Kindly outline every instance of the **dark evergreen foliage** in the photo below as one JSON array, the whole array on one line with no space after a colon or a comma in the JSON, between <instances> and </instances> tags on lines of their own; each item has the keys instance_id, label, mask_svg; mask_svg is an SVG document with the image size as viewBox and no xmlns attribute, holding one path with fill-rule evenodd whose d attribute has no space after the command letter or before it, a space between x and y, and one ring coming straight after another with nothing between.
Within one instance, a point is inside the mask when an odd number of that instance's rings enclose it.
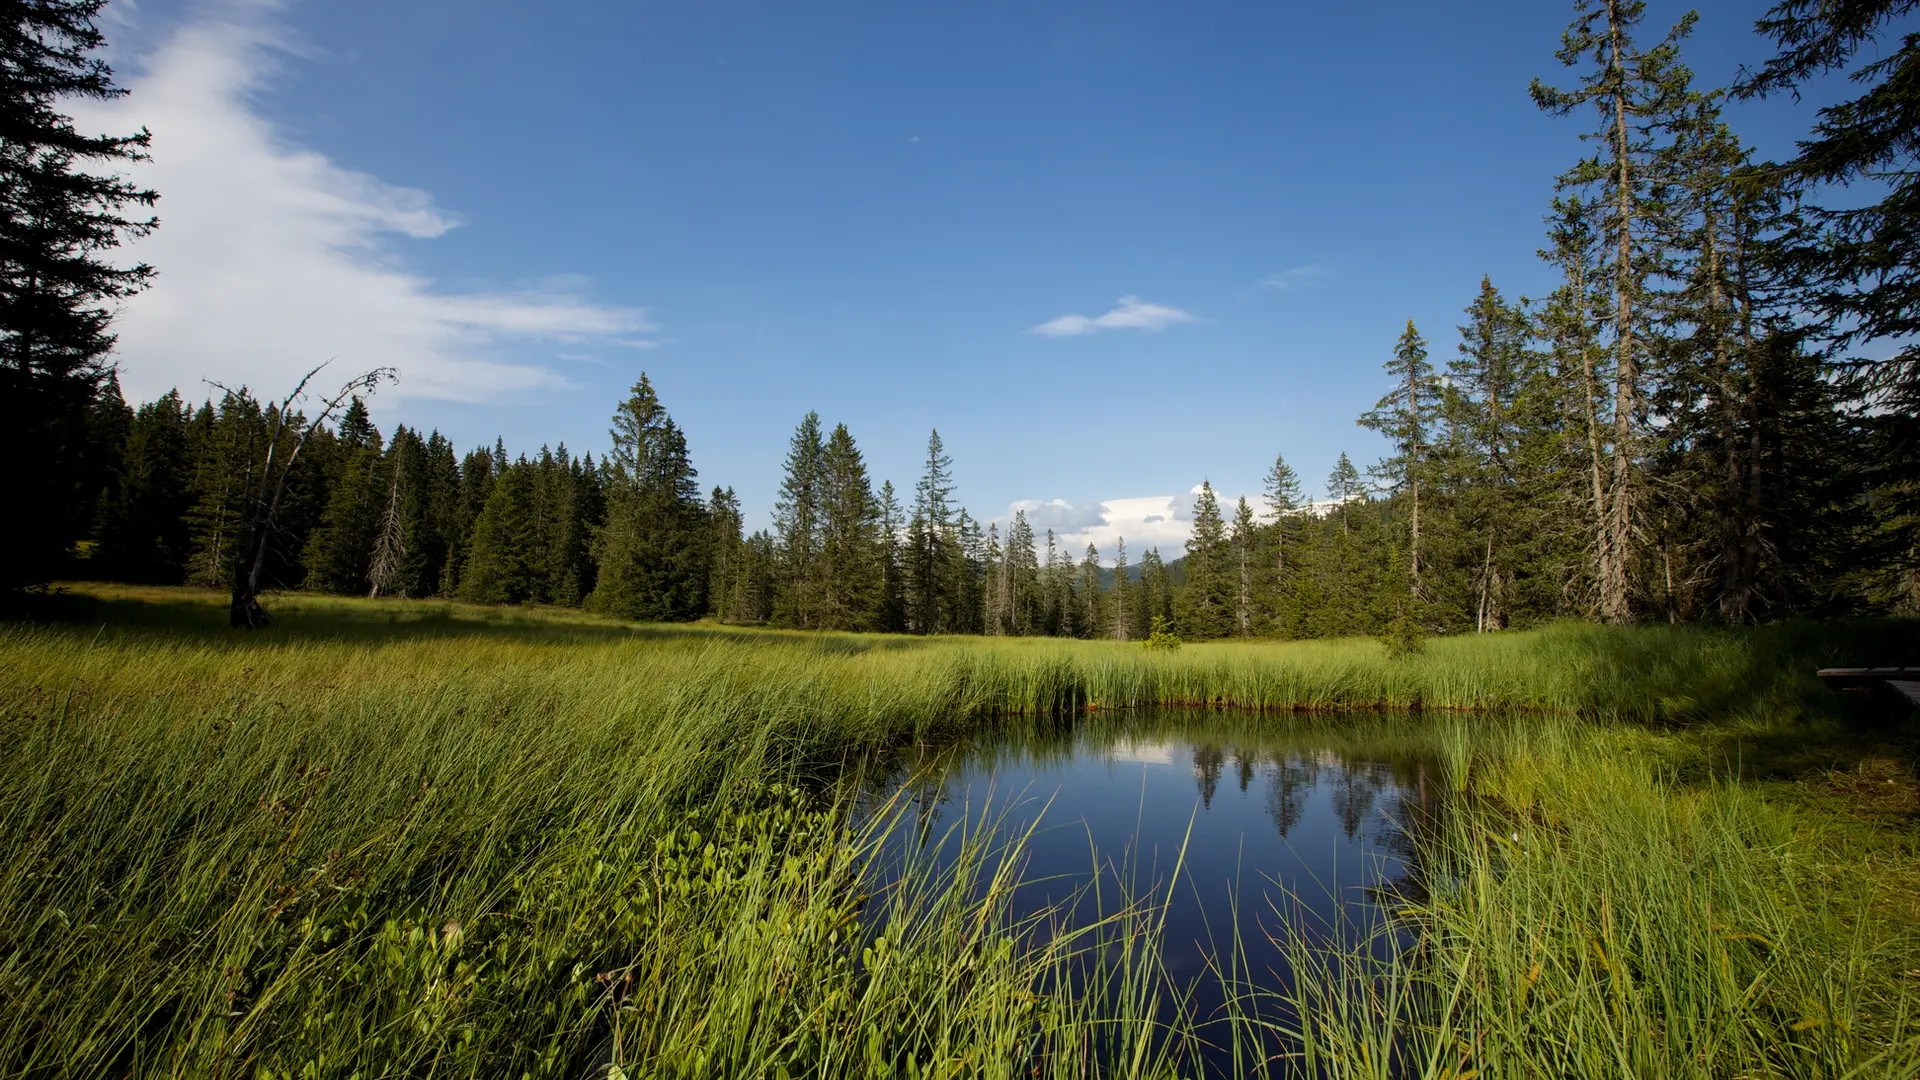
<instances>
[{"instance_id":1,"label":"dark evergreen foliage","mask_svg":"<svg viewBox=\"0 0 1920 1080\"><path fill-rule=\"evenodd\" d=\"M1920 35L1883 41L1916 0L1781 0L1758 25L1779 52L1733 91L1743 95L1789 92L1828 72L1846 72L1860 96L1825 110L1791 163L1756 163L1721 114L1726 92L1698 90L1680 55L1691 17L1650 48L1634 42L1644 6L1636 0L1579 0L1557 56L1572 72L1572 88L1532 87L1546 113L1591 117L1590 153L1564 172L1550 201L1543 252L1559 282L1545 298L1509 298L1487 277L1467 296L1458 349L1440 372L1410 321L1390 347L1376 407L1357 419L1390 440L1390 456L1363 471L1343 452L1316 501L1277 455L1259 507L1199 485L1185 554L1168 563L1151 547L1130 567L1124 541L1075 555L1021 512L982 522L958 502L947 448L933 431L909 503L874 473L848 428L808 412L792 436L771 527L753 530L732 488L700 494L686 441L644 373L614 414L611 453L600 463L559 446L511 458L501 442L459 456L445 437L397 426L384 438L352 388L372 389L380 372L350 383L310 425L292 397L264 403L243 386L193 404L176 392L129 409L107 364L107 311L151 272L110 267L105 251L151 224L120 216L152 204L152 194L78 172L139 156L146 139L81 136L54 109L60 97L118 94L95 58L97 1L0 1L0 262L0 360L11 460L48 467L10 469L16 509L44 524L8 568L8 587L43 579L65 559L89 576L227 588L245 571L266 587L584 606L618 616L861 631L1181 639L1371 635L1409 651L1430 633L1493 632L1559 618L1748 622L1845 611L1920 611L1920 399L1914 229ZM1830 186L1871 182L1882 197L1822 209Z\"/></svg>"}]
</instances>

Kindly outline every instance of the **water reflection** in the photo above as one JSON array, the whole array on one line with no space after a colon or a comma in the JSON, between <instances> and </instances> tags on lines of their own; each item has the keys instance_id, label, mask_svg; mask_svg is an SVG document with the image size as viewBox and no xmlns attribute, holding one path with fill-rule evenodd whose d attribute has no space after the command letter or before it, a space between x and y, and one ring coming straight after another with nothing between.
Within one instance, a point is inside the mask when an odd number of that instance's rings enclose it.
<instances>
[{"instance_id":1,"label":"water reflection","mask_svg":"<svg viewBox=\"0 0 1920 1080\"><path fill-rule=\"evenodd\" d=\"M1379 718L1374 740L1350 725L1339 733L1271 718L1161 713L1093 718L1074 731L1044 726L1005 739L906 754L875 787L876 793L906 788L917 827L900 834L937 862L958 852L960 823L995 822L1005 834L1027 833L1022 881L1012 903L1016 919L1056 908L1069 925L1087 925L1110 911L1113 895L1151 899L1164 916L1163 964L1176 992L1165 999L1214 1040L1228 1000L1222 970L1269 993L1264 1000L1274 1008L1292 978L1281 942L1291 936L1348 944L1393 940L1379 935L1394 898L1425 895L1420 838L1436 826L1443 808L1438 768L1404 721ZM1224 1049L1200 1054L1210 1072L1225 1072Z\"/></svg>"}]
</instances>

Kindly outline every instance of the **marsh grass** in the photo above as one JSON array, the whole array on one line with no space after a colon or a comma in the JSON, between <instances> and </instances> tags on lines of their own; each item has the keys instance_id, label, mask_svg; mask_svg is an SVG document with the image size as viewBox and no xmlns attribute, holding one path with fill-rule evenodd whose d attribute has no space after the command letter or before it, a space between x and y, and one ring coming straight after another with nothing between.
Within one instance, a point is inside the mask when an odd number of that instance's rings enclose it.
<instances>
[{"instance_id":1,"label":"marsh grass","mask_svg":"<svg viewBox=\"0 0 1920 1080\"><path fill-rule=\"evenodd\" d=\"M274 597L275 624L254 635L227 632L219 596L90 586L47 599L38 620L0 630L0 1076L571 1076L612 1061L628 1076L1162 1076L1193 1069L1192 1034L1161 1029L1160 997L1183 992L1156 969L1152 896L1108 897L1085 933L1012 916L1007 884L1024 869L1018 838L979 829L956 864L917 866L877 891L866 869L887 828L848 812L865 765L1004 727L1126 726L1128 709L1167 704L1247 709L1332 739L1366 726L1341 710L1422 710L1388 727L1445 760L1462 809L1431 844L1435 889L1401 913L1417 947L1339 949L1303 936L1289 987L1242 980L1246 994L1289 993L1300 1055L1246 1065L1276 1075L1913 1075L1920 962L1911 921L1866 866L1906 865L1913 852L1763 798L1738 777L1737 746L1834 729L1813 666L1914 661L1911 624L1857 623L1733 632L1569 626L1475 639L1441 639L1398 659L1374 642L1203 644L1158 653L1115 643L890 638L620 624L577 614L414 602ZM1249 998L1241 1027L1252 1048L1274 1012ZM1533 714L1496 722L1478 710Z\"/></svg>"}]
</instances>

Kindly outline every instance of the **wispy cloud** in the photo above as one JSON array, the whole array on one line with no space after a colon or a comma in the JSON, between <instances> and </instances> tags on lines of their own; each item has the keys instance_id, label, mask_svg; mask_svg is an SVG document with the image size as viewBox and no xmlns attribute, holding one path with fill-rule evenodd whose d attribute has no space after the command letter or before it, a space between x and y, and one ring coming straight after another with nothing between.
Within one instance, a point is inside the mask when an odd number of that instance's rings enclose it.
<instances>
[{"instance_id":1,"label":"wispy cloud","mask_svg":"<svg viewBox=\"0 0 1920 1080\"><path fill-rule=\"evenodd\" d=\"M1119 299L1115 308L1104 314L1092 317L1078 314L1063 315L1031 328L1031 332L1049 337L1072 337L1113 329L1133 329L1156 331L1172 325L1198 321L1196 316L1181 309L1144 301L1136 296L1126 296Z\"/></svg>"},{"instance_id":2,"label":"wispy cloud","mask_svg":"<svg viewBox=\"0 0 1920 1080\"><path fill-rule=\"evenodd\" d=\"M1288 292L1304 290L1319 285L1328 275L1328 270L1323 266L1316 263L1295 266L1269 276L1261 281L1263 287L1280 292Z\"/></svg>"},{"instance_id":3,"label":"wispy cloud","mask_svg":"<svg viewBox=\"0 0 1920 1080\"><path fill-rule=\"evenodd\" d=\"M125 99L73 105L82 129L119 132L146 126L153 132L153 162L136 167L135 178L161 192L161 228L129 253L160 269L153 288L130 301L116 324L124 383L131 394L146 397L172 386L197 389L203 377L279 393L313 364L333 357L344 372L389 365L400 370L400 395L474 401L567 384L559 373L510 347L533 342L564 344L581 353L595 347L645 347L655 327L644 310L593 302L578 279L558 278L530 287L463 291L445 288L406 266L397 249L400 242L433 240L462 224L425 191L388 183L286 139L253 105L292 46L272 22L273 3L219 5L223 18L180 28L137 64Z\"/></svg>"}]
</instances>

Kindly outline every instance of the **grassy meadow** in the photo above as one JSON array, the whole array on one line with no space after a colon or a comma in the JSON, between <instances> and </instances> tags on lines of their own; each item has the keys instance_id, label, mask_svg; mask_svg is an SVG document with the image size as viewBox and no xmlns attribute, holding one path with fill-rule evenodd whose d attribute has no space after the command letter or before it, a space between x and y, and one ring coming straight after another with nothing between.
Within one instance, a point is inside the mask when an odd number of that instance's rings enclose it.
<instances>
[{"instance_id":1,"label":"grassy meadow","mask_svg":"<svg viewBox=\"0 0 1920 1080\"><path fill-rule=\"evenodd\" d=\"M1356 711L1413 711L1396 736L1423 742L1447 764L1458 806L1433 844L1434 894L1402 913L1419 938L1386 966L1299 946L1304 977L1292 989L1246 985L1244 995L1287 994L1296 1057L1246 1060L1249 1074L1352 1076L1920 1076L1920 802L1913 722L1893 710L1847 710L1811 677L1822 664L1920 661L1920 630L1905 622L1802 624L1745 631L1577 626L1436 641L1399 659L1371 641L1189 645L1171 653L1107 642L859 636L611 622L577 612L273 596L274 625L251 635L227 630L223 597L186 590L74 585L31 620L0 625L0 1076L513 1077L642 1076L1192 1076L1182 1033L1155 1030L1153 995L1179 992L1152 965L1153 898L1116 903L1108 923L1064 936L1012 921L1005 903L1020 838L981 831L957 866L925 868L878 892L864 868L896 818L848 813L858 768L891 753L1018 725L1103 724L1106 711L1173 704L1261 710L1261 723L1332 733L1365 724ZM1144 949L1102 949L1116 935L1139 939Z\"/></svg>"}]
</instances>

